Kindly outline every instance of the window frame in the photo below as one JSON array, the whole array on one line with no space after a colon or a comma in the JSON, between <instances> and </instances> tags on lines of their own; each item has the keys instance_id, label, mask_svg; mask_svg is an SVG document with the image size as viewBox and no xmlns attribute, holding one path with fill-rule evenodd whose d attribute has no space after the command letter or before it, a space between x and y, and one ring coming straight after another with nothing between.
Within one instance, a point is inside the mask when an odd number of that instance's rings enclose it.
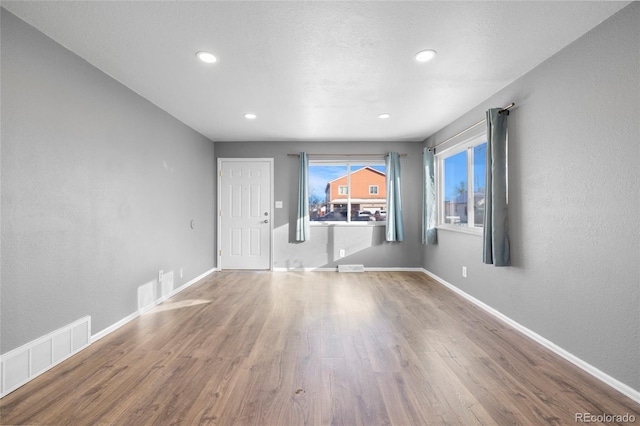
<instances>
[{"instance_id":1,"label":"window frame","mask_svg":"<svg viewBox=\"0 0 640 426\"><path fill-rule=\"evenodd\" d=\"M347 194L340 194L347 197L347 221L317 221L311 220L309 224L313 227L332 226L356 226L360 227L365 226L386 226L386 220L382 221L353 221L351 215L351 182L352 166L387 166L383 155L379 158L338 157L327 159L319 159L309 158L309 168L316 166L346 166L347 170ZM385 183L386 181L386 167L385 169ZM378 194L369 194L373 196Z\"/></svg>"},{"instance_id":2,"label":"window frame","mask_svg":"<svg viewBox=\"0 0 640 426\"><path fill-rule=\"evenodd\" d=\"M473 207L475 203L474 160L474 148L487 143L486 132L475 132L473 135L444 149L436 150L434 163L435 168L436 190L436 213L437 221L436 228L475 235L483 236L483 226L475 226L475 210ZM467 179L466 183L467 187L467 221L466 225L456 225L445 222L445 193L444 164L445 160L462 152L467 152L467 168Z\"/></svg>"},{"instance_id":3,"label":"window frame","mask_svg":"<svg viewBox=\"0 0 640 426\"><path fill-rule=\"evenodd\" d=\"M378 195L379 193L379 185L369 185L369 195ZM372 192L372 189L375 188L375 192Z\"/></svg>"}]
</instances>

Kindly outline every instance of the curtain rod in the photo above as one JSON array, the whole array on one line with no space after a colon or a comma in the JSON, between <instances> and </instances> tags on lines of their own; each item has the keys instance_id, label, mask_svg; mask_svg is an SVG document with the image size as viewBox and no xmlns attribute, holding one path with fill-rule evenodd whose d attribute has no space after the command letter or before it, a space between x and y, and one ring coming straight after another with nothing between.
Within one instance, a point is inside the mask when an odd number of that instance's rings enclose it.
<instances>
[{"instance_id":1,"label":"curtain rod","mask_svg":"<svg viewBox=\"0 0 640 426\"><path fill-rule=\"evenodd\" d=\"M451 137L439 143L432 147L427 148L430 151L435 150L435 148L448 142L463 134L476 127L486 122L486 118L474 124L463 130ZM500 110L499 113L510 110L510 109L516 105L513 102L511 103Z\"/></svg>"},{"instance_id":2,"label":"curtain rod","mask_svg":"<svg viewBox=\"0 0 640 426\"><path fill-rule=\"evenodd\" d=\"M340 157L365 157L369 156L380 157L386 156L388 154L306 154L309 156L317 156ZM286 155L288 156L293 157L299 157L299 153L290 153ZM408 155L404 153L399 153L401 154L397 154L401 157L405 157Z\"/></svg>"}]
</instances>

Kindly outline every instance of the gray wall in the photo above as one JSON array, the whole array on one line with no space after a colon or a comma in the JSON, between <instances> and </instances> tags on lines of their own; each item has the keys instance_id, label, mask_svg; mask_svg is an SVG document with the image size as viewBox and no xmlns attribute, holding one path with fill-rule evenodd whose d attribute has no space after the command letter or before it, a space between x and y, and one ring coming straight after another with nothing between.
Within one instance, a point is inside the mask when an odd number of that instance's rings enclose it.
<instances>
[{"instance_id":1,"label":"gray wall","mask_svg":"<svg viewBox=\"0 0 640 426\"><path fill-rule=\"evenodd\" d=\"M480 237L440 230L438 246L420 246L421 143L216 143L216 158L275 157L275 200L284 201L284 208L275 212L274 267L331 267L337 265L336 250L342 248L355 252L342 261L373 267L424 267L633 388L640 389L640 225L640 168L640 100L639 3L634 4L426 141L426 146L435 144L482 118L486 108L517 102L510 118L510 216L513 267L499 268L482 265ZM6 352L85 315L92 315L94 333L136 311L139 286L155 280L159 269L175 271L176 288L214 266L215 162L213 144L4 10L2 14L1 276L1 353ZM407 242L384 243L383 228L312 228L312 240L301 244L291 242L295 215L297 160L285 154L303 151L314 153L381 153L392 150L410 154L401 161ZM461 265L468 266L469 278L461 278ZM193 218L197 225L193 231L188 225Z\"/></svg>"},{"instance_id":2,"label":"gray wall","mask_svg":"<svg viewBox=\"0 0 640 426\"><path fill-rule=\"evenodd\" d=\"M420 217L422 197L421 181L422 171L421 143L380 142L318 143L287 142L267 143L263 142L225 143L216 142L216 158L274 158L274 201L283 201L283 209L274 209L274 268L307 268L334 267L340 264L362 264L366 267L421 267ZM381 154L391 151L409 154L401 159L401 170L403 181L402 199L406 234L404 242L390 243L384 241L384 227L333 226L329 227L312 227L310 240L303 243L294 243L298 176L298 157L288 157L287 153L297 153L301 151L316 154ZM346 258L338 259L339 249L346 249Z\"/></svg>"},{"instance_id":3,"label":"gray wall","mask_svg":"<svg viewBox=\"0 0 640 426\"><path fill-rule=\"evenodd\" d=\"M424 267L461 289L634 389L640 390L640 149L640 3L634 3L547 61L427 140L425 146L432 146L483 118L486 108L504 106L513 100L517 105L509 117L509 209L513 267L499 268L482 264L481 237L439 230L439 245L424 248ZM462 265L468 266L468 279L461 278Z\"/></svg>"},{"instance_id":4,"label":"gray wall","mask_svg":"<svg viewBox=\"0 0 640 426\"><path fill-rule=\"evenodd\" d=\"M213 143L170 116L6 11L2 9L1 212L2 269L1 274L1 352L6 352L86 315L91 315L94 334L138 310L137 287L157 279L157 270L174 271L175 288L214 267L214 195L215 169ZM195 230L188 227L192 218L196 223Z\"/></svg>"}]
</instances>

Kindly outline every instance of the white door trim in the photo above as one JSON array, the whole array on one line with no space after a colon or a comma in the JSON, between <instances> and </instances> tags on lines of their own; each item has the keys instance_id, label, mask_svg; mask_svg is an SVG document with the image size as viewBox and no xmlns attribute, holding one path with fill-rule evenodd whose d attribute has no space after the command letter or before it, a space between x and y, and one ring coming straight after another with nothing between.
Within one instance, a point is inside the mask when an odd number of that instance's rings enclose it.
<instances>
[{"instance_id":1,"label":"white door trim","mask_svg":"<svg viewBox=\"0 0 640 426\"><path fill-rule=\"evenodd\" d=\"M217 185L217 204L216 209L217 233L217 259L216 266L217 270L221 270L225 267L222 263L221 249L222 245L221 213L221 206L222 202L221 197L222 188L220 179L223 162L269 162L270 176L269 188L271 204L271 214L269 220L269 237L270 241L269 248L269 271L273 271L273 253L274 247L273 236L274 214L274 158L218 158L216 175Z\"/></svg>"}]
</instances>

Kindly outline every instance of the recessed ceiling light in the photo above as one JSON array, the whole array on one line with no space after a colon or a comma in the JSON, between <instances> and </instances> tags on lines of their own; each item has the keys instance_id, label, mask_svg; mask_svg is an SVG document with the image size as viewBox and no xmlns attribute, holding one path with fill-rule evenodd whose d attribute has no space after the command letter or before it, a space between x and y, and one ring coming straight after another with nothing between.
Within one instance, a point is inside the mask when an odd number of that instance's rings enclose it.
<instances>
[{"instance_id":1,"label":"recessed ceiling light","mask_svg":"<svg viewBox=\"0 0 640 426\"><path fill-rule=\"evenodd\" d=\"M204 51L200 51L196 53L196 56L202 61L206 63L213 63L217 62L217 59L212 53Z\"/></svg>"},{"instance_id":2,"label":"recessed ceiling light","mask_svg":"<svg viewBox=\"0 0 640 426\"><path fill-rule=\"evenodd\" d=\"M252 120L257 118L256 114L250 113L243 114L245 115L243 116L247 119Z\"/></svg>"},{"instance_id":3,"label":"recessed ceiling light","mask_svg":"<svg viewBox=\"0 0 640 426\"><path fill-rule=\"evenodd\" d=\"M437 52L434 50L424 50L419 52L415 55L415 59L419 62L426 62L432 59L436 56Z\"/></svg>"},{"instance_id":4,"label":"recessed ceiling light","mask_svg":"<svg viewBox=\"0 0 640 426\"><path fill-rule=\"evenodd\" d=\"M387 113L383 113L378 115L378 117L381 119L386 119L390 118L391 114Z\"/></svg>"}]
</instances>

